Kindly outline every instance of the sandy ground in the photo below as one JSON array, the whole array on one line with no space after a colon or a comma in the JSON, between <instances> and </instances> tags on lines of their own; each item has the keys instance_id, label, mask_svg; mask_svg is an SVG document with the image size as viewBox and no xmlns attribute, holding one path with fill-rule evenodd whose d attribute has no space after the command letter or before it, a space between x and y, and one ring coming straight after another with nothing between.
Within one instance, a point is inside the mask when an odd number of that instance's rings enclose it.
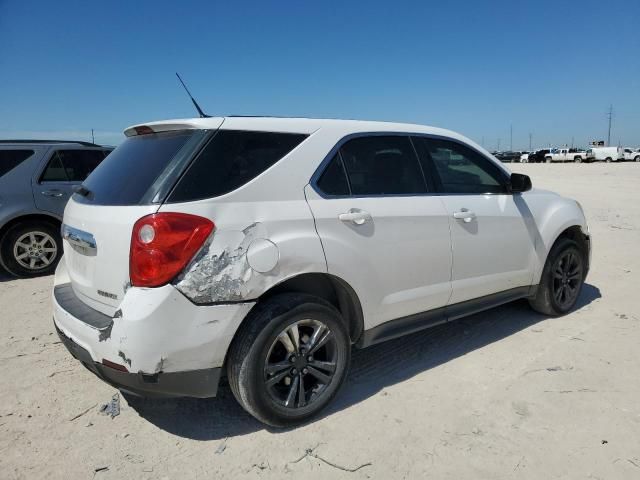
<instances>
[{"instance_id":1,"label":"sandy ground","mask_svg":"<svg viewBox=\"0 0 640 480\"><path fill-rule=\"evenodd\" d=\"M594 240L593 267L576 310L562 319L549 319L532 312L524 301L355 353L349 380L327 414L306 426L286 431L268 430L244 413L224 386L218 399L143 400L121 397L121 414L113 419L98 412L101 405L109 401L116 390L102 383L70 357L53 332L49 297L52 279L14 280L0 274L0 479L69 478L96 479L137 478L333 478L550 479L555 478L640 479L640 302L637 288L640 278L640 163L578 165L513 165L513 170L531 175L535 186L552 189L579 200L586 210Z\"/></svg>"}]
</instances>

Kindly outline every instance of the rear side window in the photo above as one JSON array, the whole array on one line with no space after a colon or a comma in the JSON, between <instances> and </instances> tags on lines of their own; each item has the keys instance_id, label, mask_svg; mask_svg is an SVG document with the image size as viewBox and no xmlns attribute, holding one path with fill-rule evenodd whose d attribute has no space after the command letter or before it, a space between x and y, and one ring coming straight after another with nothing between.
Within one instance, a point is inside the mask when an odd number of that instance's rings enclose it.
<instances>
[{"instance_id":1,"label":"rear side window","mask_svg":"<svg viewBox=\"0 0 640 480\"><path fill-rule=\"evenodd\" d=\"M336 154L329 163L317 182L318 189L327 195L347 196L350 192L348 182L339 152Z\"/></svg>"},{"instance_id":2,"label":"rear side window","mask_svg":"<svg viewBox=\"0 0 640 480\"><path fill-rule=\"evenodd\" d=\"M348 177L352 195L383 195L416 194L426 193L427 189L418 159L409 138L404 136L373 136L369 137L361 137L350 140L341 147L340 152Z\"/></svg>"},{"instance_id":3,"label":"rear side window","mask_svg":"<svg viewBox=\"0 0 640 480\"><path fill-rule=\"evenodd\" d=\"M83 182L89 175L102 161L108 153L102 150L57 150L53 154L46 167L41 177L40 182L47 182L62 181L71 182Z\"/></svg>"},{"instance_id":4,"label":"rear side window","mask_svg":"<svg viewBox=\"0 0 640 480\"><path fill-rule=\"evenodd\" d=\"M34 154L34 150L26 150L0 150L0 177L4 176L7 173L17 166L30 157Z\"/></svg>"},{"instance_id":5,"label":"rear side window","mask_svg":"<svg viewBox=\"0 0 640 480\"><path fill-rule=\"evenodd\" d=\"M191 130L144 135L129 137L113 151L106 158L82 184L91 192L86 196L75 194L74 199L79 202L101 205L136 205L150 203L155 199L156 185L167 183L164 179L172 169L178 168L186 162L188 154L193 146L201 141L206 132Z\"/></svg>"},{"instance_id":6,"label":"rear side window","mask_svg":"<svg viewBox=\"0 0 640 480\"><path fill-rule=\"evenodd\" d=\"M285 156L305 139L307 135L299 134L221 130L213 137L187 170L170 195L167 201L175 203L214 197L233 191L259 175Z\"/></svg>"},{"instance_id":7,"label":"rear side window","mask_svg":"<svg viewBox=\"0 0 640 480\"><path fill-rule=\"evenodd\" d=\"M461 194L506 193L505 176L496 165L479 153L463 145L453 141L423 137L415 137L414 142L425 172L434 171L440 193Z\"/></svg>"}]
</instances>

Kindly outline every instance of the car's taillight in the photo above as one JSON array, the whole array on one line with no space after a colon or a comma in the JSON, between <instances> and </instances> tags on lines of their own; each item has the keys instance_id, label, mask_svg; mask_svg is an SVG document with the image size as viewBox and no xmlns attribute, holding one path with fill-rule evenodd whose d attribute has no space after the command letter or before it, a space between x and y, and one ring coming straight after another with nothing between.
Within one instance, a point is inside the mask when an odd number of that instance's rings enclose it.
<instances>
[{"instance_id":1,"label":"car's taillight","mask_svg":"<svg viewBox=\"0 0 640 480\"><path fill-rule=\"evenodd\" d=\"M130 255L130 278L132 286L147 287L157 287L167 283L180 273L209 236L215 227L213 222L203 217L180 213L156 213L141 218L135 223L132 233Z\"/></svg>"}]
</instances>

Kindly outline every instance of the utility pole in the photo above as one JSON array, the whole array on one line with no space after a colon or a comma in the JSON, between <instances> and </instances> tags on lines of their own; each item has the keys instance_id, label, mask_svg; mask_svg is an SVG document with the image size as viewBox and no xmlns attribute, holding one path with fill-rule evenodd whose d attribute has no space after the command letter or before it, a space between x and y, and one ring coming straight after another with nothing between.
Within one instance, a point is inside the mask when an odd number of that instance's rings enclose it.
<instances>
[{"instance_id":1,"label":"utility pole","mask_svg":"<svg viewBox=\"0 0 640 480\"><path fill-rule=\"evenodd\" d=\"M92 143L96 144L95 143L94 134L94 130L92 127L91 131Z\"/></svg>"},{"instance_id":2,"label":"utility pole","mask_svg":"<svg viewBox=\"0 0 640 480\"><path fill-rule=\"evenodd\" d=\"M497 149L496 149L499 153L500 149L500 138L498 138L497 141Z\"/></svg>"},{"instance_id":3,"label":"utility pole","mask_svg":"<svg viewBox=\"0 0 640 480\"><path fill-rule=\"evenodd\" d=\"M607 146L610 146L611 128L612 119L613 113L613 108L611 103L609 111L607 112L608 122L608 131L607 142Z\"/></svg>"},{"instance_id":4,"label":"utility pole","mask_svg":"<svg viewBox=\"0 0 640 480\"><path fill-rule=\"evenodd\" d=\"M513 151L513 132L512 123L510 126L510 151Z\"/></svg>"},{"instance_id":5,"label":"utility pole","mask_svg":"<svg viewBox=\"0 0 640 480\"><path fill-rule=\"evenodd\" d=\"M529 152L533 151L532 150L532 133L529 133Z\"/></svg>"},{"instance_id":6,"label":"utility pole","mask_svg":"<svg viewBox=\"0 0 640 480\"><path fill-rule=\"evenodd\" d=\"M574 147L574 136L572 136L571 148L573 149Z\"/></svg>"}]
</instances>

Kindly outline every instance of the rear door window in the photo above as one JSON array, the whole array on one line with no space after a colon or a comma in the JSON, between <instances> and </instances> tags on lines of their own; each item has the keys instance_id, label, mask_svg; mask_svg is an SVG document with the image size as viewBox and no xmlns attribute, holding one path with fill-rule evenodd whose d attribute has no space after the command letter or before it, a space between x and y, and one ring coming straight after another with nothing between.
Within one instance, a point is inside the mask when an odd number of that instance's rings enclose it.
<instances>
[{"instance_id":1,"label":"rear door window","mask_svg":"<svg viewBox=\"0 0 640 480\"><path fill-rule=\"evenodd\" d=\"M343 164L339 153L336 153L323 172L317 182L317 186L320 191L326 195L346 196L350 194L349 186Z\"/></svg>"},{"instance_id":2,"label":"rear door window","mask_svg":"<svg viewBox=\"0 0 640 480\"><path fill-rule=\"evenodd\" d=\"M43 173L40 180L42 182L57 182L61 181L68 182L83 182L89 175L102 161L105 157L105 151L101 150L75 150L58 150L54 152Z\"/></svg>"},{"instance_id":3,"label":"rear door window","mask_svg":"<svg viewBox=\"0 0 640 480\"><path fill-rule=\"evenodd\" d=\"M347 173L352 196L367 195L399 195L422 194L427 192L427 186L417 156L409 138L404 136L372 136L356 138L348 141L339 149Z\"/></svg>"},{"instance_id":4,"label":"rear door window","mask_svg":"<svg viewBox=\"0 0 640 480\"><path fill-rule=\"evenodd\" d=\"M35 153L33 150L21 149L14 150L0 150L0 177L4 176L7 173L19 165L30 157Z\"/></svg>"},{"instance_id":5,"label":"rear door window","mask_svg":"<svg viewBox=\"0 0 640 480\"><path fill-rule=\"evenodd\" d=\"M177 203L215 197L233 191L258 176L285 156L308 136L302 134L222 130L217 132L183 175L168 198L168 202Z\"/></svg>"}]
</instances>

